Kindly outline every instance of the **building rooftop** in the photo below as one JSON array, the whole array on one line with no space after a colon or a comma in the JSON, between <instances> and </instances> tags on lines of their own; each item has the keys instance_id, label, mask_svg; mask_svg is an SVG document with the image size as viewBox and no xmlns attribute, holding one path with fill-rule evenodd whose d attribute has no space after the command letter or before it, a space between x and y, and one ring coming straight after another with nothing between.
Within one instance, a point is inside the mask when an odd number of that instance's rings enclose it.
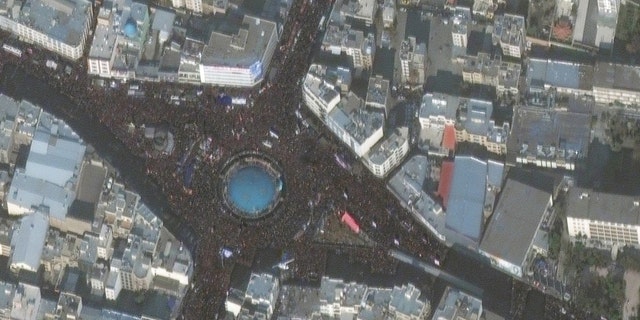
<instances>
[{"instance_id":1,"label":"building rooftop","mask_svg":"<svg viewBox=\"0 0 640 320\"><path fill-rule=\"evenodd\" d=\"M13 298L16 287L12 284L8 282L0 281L0 315L2 315L5 310L11 310L12 306Z\"/></svg>"},{"instance_id":2,"label":"building rooftop","mask_svg":"<svg viewBox=\"0 0 640 320\"><path fill-rule=\"evenodd\" d=\"M587 155L590 142L590 134L591 114L574 112L553 109L551 110L534 107L526 107L522 106L517 108L513 118L513 130L508 145L509 157L533 157L539 159L562 159L566 161L573 161Z\"/></svg>"},{"instance_id":3,"label":"building rooftop","mask_svg":"<svg viewBox=\"0 0 640 320\"><path fill-rule=\"evenodd\" d=\"M452 32L456 34L461 34L468 35L468 25L471 20L471 13L470 9L466 7L461 7L459 6L455 8L452 19L453 24L452 28Z\"/></svg>"},{"instance_id":4,"label":"building rooftop","mask_svg":"<svg viewBox=\"0 0 640 320\"><path fill-rule=\"evenodd\" d=\"M249 67L256 74L262 74L262 60L265 53L271 37L277 37L276 32L276 24L272 21L266 20L251 16L245 15L240 23L233 23L229 20L219 24L217 28L212 31L208 42L203 49L201 63L205 65L236 67Z\"/></svg>"},{"instance_id":5,"label":"building rooftop","mask_svg":"<svg viewBox=\"0 0 640 320\"><path fill-rule=\"evenodd\" d=\"M372 21L374 20L377 9L377 4L376 0L343 0L340 6L340 3L336 3L336 7L340 8L340 13L346 17L350 17L357 20Z\"/></svg>"},{"instance_id":6,"label":"building rooftop","mask_svg":"<svg viewBox=\"0 0 640 320\"><path fill-rule=\"evenodd\" d=\"M24 217L17 223L12 235L11 244L12 249L11 260L11 265L16 265L20 268L28 267L30 271L34 271L38 269L40 265L40 258L41 258L49 224L48 217L42 212L37 211Z\"/></svg>"},{"instance_id":7,"label":"building rooftop","mask_svg":"<svg viewBox=\"0 0 640 320\"><path fill-rule=\"evenodd\" d=\"M20 11L17 16L13 16L16 12L11 8L7 8L9 18L45 34L54 39L69 45L74 46L80 45L84 38L84 34L88 31L89 23L91 19L91 2L84 0L27 0L21 7L16 3Z\"/></svg>"},{"instance_id":8,"label":"building rooftop","mask_svg":"<svg viewBox=\"0 0 640 320\"><path fill-rule=\"evenodd\" d=\"M417 319L425 312L425 308L429 308L429 303L421 300L420 301L421 291L411 284L408 284L401 287L395 286L392 291L389 304L389 308L394 309L396 314L401 314L407 317Z\"/></svg>"},{"instance_id":9,"label":"building rooftop","mask_svg":"<svg viewBox=\"0 0 640 320\"><path fill-rule=\"evenodd\" d=\"M428 93L423 96L419 116L422 118L442 118L454 121L456 118L457 111L459 107L460 101L459 97L440 93Z\"/></svg>"},{"instance_id":10,"label":"building rooftop","mask_svg":"<svg viewBox=\"0 0 640 320\"><path fill-rule=\"evenodd\" d=\"M429 162L426 156L422 155L416 155L406 161L398 171L391 178L388 182L388 187L399 201L403 207L410 211L415 218L422 224L428 228L437 236L444 241L445 217L441 206L432 199L423 189L424 184L429 170Z\"/></svg>"},{"instance_id":11,"label":"building rooftop","mask_svg":"<svg viewBox=\"0 0 640 320\"><path fill-rule=\"evenodd\" d=\"M511 45L515 45L520 46L524 44L525 40L525 20L523 16L516 15L510 14L504 14L504 15L496 17L494 21L494 35L501 43L505 43Z\"/></svg>"},{"instance_id":12,"label":"building rooftop","mask_svg":"<svg viewBox=\"0 0 640 320\"><path fill-rule=\"evenodd\" d=\"M350 69L342 66L331 66L319 64L312 64L309 69L308 73L315 76L320 79L324 82L338 90L338 88L345 88L347 91L350 86L352 81L352 77Z\"/></svg>"},{"instance_id":13,"label":"building rooftop","mask_svg":"<svg viewBox=\"0 0 640 320\"><path fill-rule=\"evenodd\" d=\"M432 320L480 320L483 313L483 308L481 300L457 289L451 287L447 287L433 316Z\"/></svg>"},{"instance_id":14,"label":"building rooftop","mask_svg":"<svg viewBox=\"0 0 640 320\"><path fill-rule=\"evenodd\" d=\"M58 219L63 220L67 213L75 197L75 192L47 181L26 175L22 170L17 170L7 196L7 201L25 208L30 208L34 206L45 205L49 210L49 215Z\"/></svg>"},{"instance_id":15,"label":"building rooftop","mask_svg":"<svg viewBox=\"0 0 640 320\"><path fill-rule=\"evenodd\" d=\"M483 223L483 211L485 203L485 199L487 176L487 163L470 156L456 156L454 163L454 170L448 204L446 218L446 227L474 241L479 241L481 234Z\"/></svg>"},{"instance_id":16,"label":"building rooftop","mask_svg":"<svg viewBox=\"0 0 640 320\"><path fill-rule=\"evenodd\" d=\"M304 85L313 95L322 100L324 104L329 105L331 101L337 98L340 98L340 93L336 90L334 86L330 85L320 77L317 75L309 72L305 78Z\"/></svg>"},{"instance_id":17,"label":"building rooftop","mask_svg":"<svg viewBox=\"0 0 640 320\"><path fill-rule=\"evenodd\" d=\"M365 285L353 282L347 283L340 279L334 279L325 276L321 279L320 292L320 302L326 304L339 304L343 306L356 306L360 304L365 295L366 289Z\"/></svg>"},{"instance_id":18,"label":"building rooftop","mask_svg":"<svg viewBox=\"0 0 640 320\"><path fill-rule=\"evenodd\" d=\"M385 139L380 143L376 145L372 148L367 156L372 163L377 164L381 164L385 162L395 151L407 141L409 131L407 127L402 127L396 129L389 137Z\"/></svg>"},{"instance_id":19,"label":"building rooftop","mask_svg":"<svg viewBox=\"0 0 640 320\"><path fill-rule=\"evenodd\" d=\"M250 277L246 292L245 294L247 298L252 300L253 304L274 304L278 296L278 279L272 275L266 273L258 274L252 273Z\"/></svg>"},{"instance_id":20,"label":"building rooftop","mask_svg":"<svg viewBox=\"0 0 640 320\"><path fill-rule=\"evenodd\" d=\"M569 62L531 58L528 63L526 82L528 87L542 87L546 86L585 90L591 90L593 86L593 73L594 69L592 65L581 64L573 62Z\"/></svg>"},{"instance_id":21,"label":"building rooftop","mask_svg":"<svg viewBox=\"0 0 640 320\"><path fill-rule=\"evenodd\" d=\"M518 266L523 265L540 224L550 202L553 189L553 179L543 175L536 175L537 180L546 179L551 186L551 191L546 188L537 188L541 181L530 184L520 179L514 179L508 178L502 191L496 207L480 245L479 249L503 260Z\"/></svg>"},{"instance_id":22,"label":"building rooftop","mask_svg":"<svg viewBox=\"0 0 640 320\"><path fill-rule=\"evenodd\" d=\"M19 320L34 319L37 317L41 302L41 293L39 287L23 283L19 283L16 289L12 303L13 307L9 318Z\"/></svg>"},{"instance_id":23,"label":"building rooftop","mask_svg":"<svg viewBox=\"0 0 640 320\"><path fill-rule=\"evenodd\" d=\"M513 63L490 58L489 54L480 52L477 56L470 56L468 55L462 56L462 66L463 72L474 73L480 73L485 77L490 79L493 86L500 86L506 89L518 89L518 85L521 72L521 65L517 63Z\"/></svg>"},{"instance_id":24,"label":"building rooftop","mask_svg":"<svg viewBox=\"0 0 640 320\"><path fill-rule=\"evenodd\" d=\"M365 108L364 101L352 92L349 92L346 96L342 98L340 102L328 115L332 120L346 131L355 140L361 144L383 126L384 122L384 113Z\"/></svg>"},{"instance_id":25,"label":"building rooftop","mask_svg":"<svg viewBox=\"0 0 640 320\"><path fill-rule=\"evenodd\" d=\"M615 223L629 225L640 225L640 196L621 195L601 192L583 188L575 187L570 189L567 195L567 217Z\"/></svg>"},{"instance_id":26,"label":"building rooftop","mask_svg":"<svg viewBox=\"0 0 640 320\"><path fill-rule=\"evenodd\" d=\"M381 76L369 77L366 99L366 104L375 107L379 107L386 108L389 91L389 81L381 77Z\"/></svg>"},{"instance_id":27,"label":"building rooftop","mask_svg":"<svg viewBox=\"0 0 640 320\"><path fill-rule=\"evenodd\" d=\"M496 126L494 121L491 119L493 111L493 104L489 101L474 99L465 99L461 102L460 123L464 128L468 132L475 135L486 136L489 141L497 143L506 143L509 130L509 126L507 122L501 127Z\"/></svg>"},{"instance_id":28,"label":"building rooftop","mask_svg":"<svg viewBox=\"0 0 640 320\"><path fill-rule=\"evenodd\" d=\"M597 62L594 69L593 85L597 87L633 91L640 91L640 66L625 65L606 62Z\"/></svg>"}]
</instances>

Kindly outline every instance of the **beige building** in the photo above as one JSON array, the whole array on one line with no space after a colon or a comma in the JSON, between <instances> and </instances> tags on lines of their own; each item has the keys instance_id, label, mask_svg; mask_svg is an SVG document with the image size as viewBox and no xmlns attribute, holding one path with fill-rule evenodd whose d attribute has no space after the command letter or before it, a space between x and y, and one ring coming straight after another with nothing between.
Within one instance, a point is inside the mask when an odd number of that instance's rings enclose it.
<instances>
[{"instance_id":1,"label":"beige building","mask_svg":"<svg viewBox=\"0 0 640 320\"><path fill-rule=\"evenodd\" d=\"M456 142L469 142L479 144L487 148L488 151L499 155L506 154L506 144L509 131L509 124L505 122L502 126L497 126L491 118L493 109L493 104L489 101L470 99L460 105L460 116L456 124Z\"/></svg>"}]
</instances>

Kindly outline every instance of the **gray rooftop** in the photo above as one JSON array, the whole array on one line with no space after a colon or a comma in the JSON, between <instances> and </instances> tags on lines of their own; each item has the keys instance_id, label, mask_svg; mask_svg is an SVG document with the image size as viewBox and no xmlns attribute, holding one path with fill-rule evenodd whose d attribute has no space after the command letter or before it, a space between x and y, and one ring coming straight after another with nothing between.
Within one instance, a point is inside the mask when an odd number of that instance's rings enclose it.
<instances>
[{"instance_id":1,"label":"gray rooftop","mask_svg":"<svg viewBox=\"0 0 640 320\"><path fill-rule=\"evenodd\" d=\"M384 113L366 109L364 105L364 101L352 92L349 92L331 112L328 116L338 125L346 131L357 143L362 143L383 126L384 122Z\"/></svg>"},{"instance_id":2,"label":"gray rooftop","mask_svg":"<svg viewBox=\"0 0 640 320\"><path fill-rule=\"evenodd\" d=\"M28 208L41 205L48 207L50 216L54 217L61 220L65 217L75 197L75 192L65 189L65 188L43 180L26 175L21 171L17 171L13 179L9 192L7 201Z\"/></svg>"},{"instance_id":3,"label":"gray rooftop","mask_svg":"<svg viewBox=\"0 0 640 320\"><path fill-rule=\"evenodd\" d=\"M433 316L432 320L479 320L483 312L482 301L477 298L459 290L451 287L447 287Z\"/></svg>"},{"instance_id":4,"label":"gray rooftop","mask_svg":"<svg viewBox=\"0 0 640 320\"><path fill-rule=\"evenodd\" d=\"M412 318L419 318L425 310L429 303L421 300L420 301L421 291L411 284L408 284L401 287L395 286L392 291L389 306L390 308L394 308L396 313Z\"/></svg>"},{"instance_id":5,"label":"gray rooftop","mask_svg":"<svg viewBox=\"0 0 640 320\"><path fill-rule=\"evenodd\" d=\"M41 301L43 301L39 287L23 283L19 283L14 294L13 307L10 317L12 319L32 319L33 316L39 312Z\"/></svg>"},{"instance_id":6,"label":"gray rooftop","mask_svg":"<svg viewBox=\"0 0 640 320\"><path fill-rule=\"evenodd\" d=\"M384 79L380 76L373 76L369 78L366 99L366 103L375 107L381 107L381 106L386 108L388 95L389 95L389 80Z\"/></svg>"},{"instance_id":7,"label":"gray rooftop","mask_svg":"<svg viewBox=\"0 0 640 320\"><path fill-rule=\"evenodd\" d=\"M632 91L640 91L640 66L636 66L617 64L606 62L597 62L594 69L593 85L598 87Z\"/></svg>"},{"instance_id":8,"label":"gray rooftop","mask_svg":"<svg viewBox=\"0 0 640 320\"><path fill-rule=\"evenodd\" d=\"M481 250L518 266L523 265L546 210L551 198L551 193L520 181L512 179L507 179L497 204L479 248ZM536 179L549 179L543 176L537 176Z\"/></svg>"},{"instance_id":9,"label":"gray rooftop","mask_svg":"<svg viewBox=\"0 0 640 320\"><path fill-rule=\"evenodd\" d=\"M475 241L479 241L480 239L483 222L483 213L485 198L487 178L487 163L470 156L456 156L454 163L454 170L448 204L446 219L446 226L451 229Z\"/></svg>"},{"instance_id":10,"label":"gray rooftop","mask_svg":"<svg viewBox=\"0 0 640 320\"><path fill-rule=\"evenodd\" d=\"M273 297L277 298L277 292L278 280L274 276L270 274L263 273L261 274L251 274L251 276L247 287L246 294L247 297L253 300L260 301L266 301L273 302Z\"/></svg>"},{"instance_id":11,"label":"gray rooftop","mask_svg":"<svg viewBox=\"0 0 640 320\"><path fill-rule=\"evenodd\" d=\"M32 270L37 270L40 265L40 261L49 225L48 217L44 214L40 212L35 212L22 218L18 223L18 227L13 233L11 243L12 251L11 260L11 264L20 264L27 265Z\"/></svg>"},{"instance_id":12,"label":"gray rooftop","mask_svg":"<svg viewBox=\"0 0 640 320\"><path fill-rule=\"evenodd\" d=\"M85 32L88 32L89 23L91 15L91 2L84 0L27 0L22 7L18 17L13 17L13 19L21 23L45 34L52 38L72 46L76 46L81 43Z\"/></svg>"},{"instance_id":13,"label":"gray rooftop","mask_svg":"<svg viewBox=\"0 0 640 320\"><path fill-rule=\"evenodd\" d=\"M459 97L440 93L428 93L423 96L420 111L420 118L439 117L444 117L445 119L454 120L456 119L456 112L458 109L460 101Z\"/></svg>"},{"instance_id":14,"label":"gray rooftop","mask_svg":"<svg viewBox=\"0 0 640 320\"><path fill-rule=\"evenodd\" d=\"M525 20L523 16L516 15L510 14L504 14L504 15L496 17L494 23L494 35L499 41L503 43L507 43L511 45L523 45L525 40Z\"/></svg>"},{"instance_id":15,"label":"gray rooftop","mask_svg":"<svg viewBox=\"0 0 640 320\"><path fill-rule=\"evenodd\" d=\"M396 129L390 136L372 148L368 155L369 161L375 164L381 164L385 162L391 155L407 141L409 132L407 127L402 127Z\"/></svg>"},{"instance_id":16,"label":"gray rooftop","mask_svg":"<svg viewBox=\"0 0 640 320\"><path fill-rule=\"evenodd\" d=\"M629 225L640 225L640 196L633 196L613 194L595 191L593 190L575 187L570 189L567 196L567 217L571 217L581 219L588 219L594 221L598 221Z\"/></svg>"},{"instance_id":17,"label":"gray rooftop","mask_svg":"<svg viewBox=\"0 0 640 320\"><path fill-rule=\"evenodd\" d=\"M533 58L529 60L526 81L527 85L541 87L546 85L554 87L587 90L591 90L593 85L593 66L579 63L540 59Z\"/></svg>"},{"instance_id":18,"label":"gray rooftop","mask_svg":"<svg viewBox=\"0 0 640 320\"><path fill-rule=\"evenodd\" d=\"M452 20L453 21L452 32L459 34L468 34L468 25L471 20L471 13L470 9L466 7L462 7L459 6L455 8Z\"/></svg>"},{"instance_id":19,"label":"gray rooftop","mask_svg":"<svg viewBox=\"0 0 640 320\"><path fill-rule=\"evenodd\" d=\"M353 17L354 19L373 20L376 12L377 6L377 0L343 0L340 7L340 3L335 4L340 8L340 13L346 16Z\"/></svg>"},{"instance_id":20,"label":"gray rooftop","mask_svg":"<svg viewBox=\"0 0 640 320\"><path fill-rule=\"evenodd\" d=\"M269 44L271 37L276 37L276 24L272 21L266 20L251 16L245 15L240 25L232 25L230 21L226 21L213 31L211 33L208 43L203 50L201 63L207 65L237 67L249 67L262 60Z\"/></svg>"},{"instance_id":21,"label":"gray rooftop","mask_svg":"<svg viewBox=\"0 0 640 320\"><path fill-rule=\"evenodd\" d=\"M520 106L514 114L512 135L509 141L508 151L510 155L532 156L537 158L562 159L566 161L574 160L587 155L590 139L590 133L591 115L587 113L581 113L556 110L549 110L533 107L524 107Z\"/></svg>"}]
</instances>

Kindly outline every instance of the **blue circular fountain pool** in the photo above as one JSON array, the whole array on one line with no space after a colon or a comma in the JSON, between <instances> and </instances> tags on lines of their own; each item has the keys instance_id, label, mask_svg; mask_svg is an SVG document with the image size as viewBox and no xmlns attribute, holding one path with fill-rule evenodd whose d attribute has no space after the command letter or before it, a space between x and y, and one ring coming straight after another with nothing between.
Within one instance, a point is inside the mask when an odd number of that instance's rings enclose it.
<instances>
[{"instance_id":1,"label":"blue circular fountain pool","mask_svg":"<svg viewBox=\"0 0 640 320\"><path fill-rule=\"evenodd\" d=\"M238 168L229 174L227 190L228 198L234 207L249 216L259 214L270 208L276 199L278 191L278 185L277 178L261 166L251 164Z\"/></svg>"}]
</instances>

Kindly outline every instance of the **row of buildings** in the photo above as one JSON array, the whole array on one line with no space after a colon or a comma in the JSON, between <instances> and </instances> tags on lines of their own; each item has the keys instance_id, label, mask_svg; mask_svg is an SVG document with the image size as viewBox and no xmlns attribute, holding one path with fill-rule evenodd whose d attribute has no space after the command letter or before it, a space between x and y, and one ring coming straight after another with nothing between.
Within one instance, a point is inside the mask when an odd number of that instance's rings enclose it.
<instances>
[{"instance_id":1,"label":"row of buildings","mask_svg":"<svg viewBox=\"0 0 640 320\"><path fill-rule=\"evenodd\" d=\"M122 291L134 292L143 291L155 292L175 301L169 313L178 312L181 301L189 286L194 266L190 253L165 227L162 221L140 200L140 196L114 180L113 175L102 161L87 152L87 145L67 124L26 101L15 101L5 95L0 95L1 122L4 129L1 134L3 163L9 170L1 171L3 204L10 215L18 217L15 222L0 224L0 254L9 258L8 269L15 275L42 273L44 281L55 288L63 287L69 278L86 279L85 287L91 292L81 292L75 289L66 290L68 294L92 296L92 300L105 301L118 301ZM34 315L23 319L40 319ZM21 154L20 149L29 151Z\"/></svg>"},{"instance_id":2,"label":"row of buildings","mask_svg":"<svg viewBox=\"0 0 640 320\"><path fill-rule=\"evenodd\" d=\"M294 319L298 318L315 319L323 319L328 318L373 320L378 319L393 319L412 320L425 319L433 312L433 320L479 320L484 314L481 300L457 289L447 288L437 306L433 306L420 290L410 283L390 288L369 286L358 282L345 282L344 280L325 276L321 280L319 288L308 287L302 288L290 285L281 285L276 277L267 273L252 273L245 289L232 289L225 303L227 313L236 319L252 319L261 318L268 319L272 317L276 304L280 305L278 312L278 319ZM299 302L300 306L291 306L287 304Z\"/></svg>"}]
</instances>

